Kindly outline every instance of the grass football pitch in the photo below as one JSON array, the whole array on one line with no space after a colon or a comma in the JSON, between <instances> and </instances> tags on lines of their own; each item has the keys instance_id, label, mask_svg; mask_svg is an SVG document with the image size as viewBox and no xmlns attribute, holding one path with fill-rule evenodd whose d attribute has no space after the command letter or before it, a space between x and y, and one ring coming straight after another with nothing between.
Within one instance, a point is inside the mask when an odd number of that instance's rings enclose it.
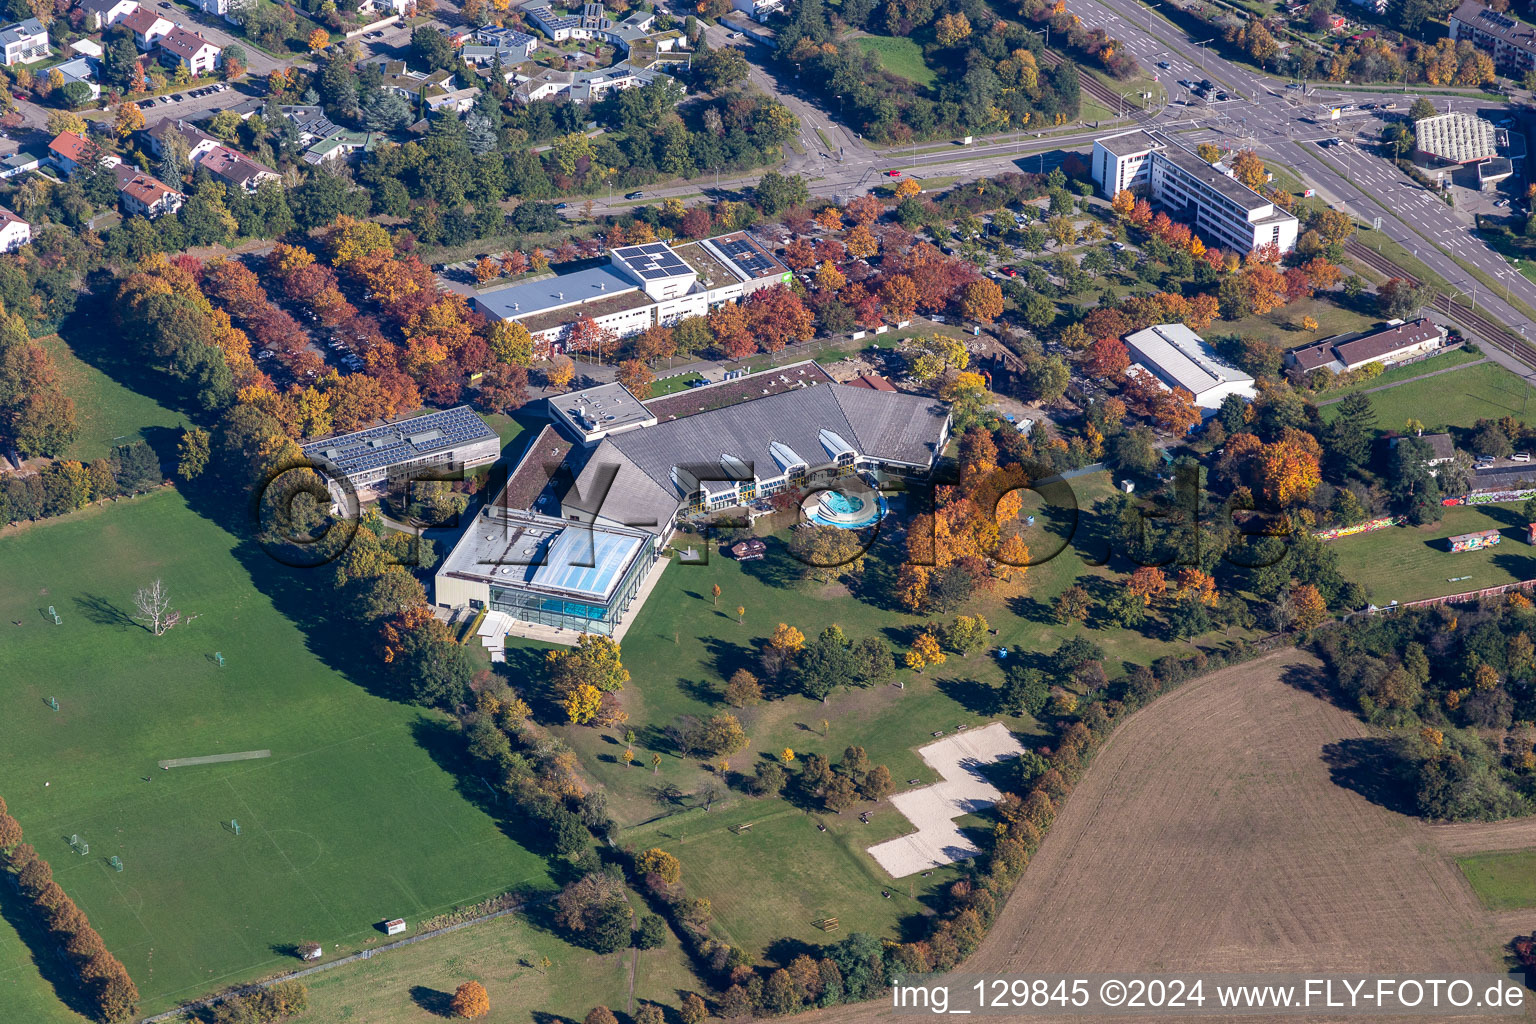
<instances>
[{"instance_id":1,"label":"grass football pitch","mask_svg":"<svg viewBox=\"0 0 1536 1024\"><path fill-rule=\"evenodd\" d=\"M0 694L9 728L0 744L0 790L31 841L137 982L147 1012L296 963L284 948L299 941L323 942L327 955L383 942L377 922L403 916L413 925L427 915L513 888L551 888L542 858L522 848L473 802L481 793L460 793L443 720L369 692L380 667L342 620L329 621L330 573L286 569L246 546L167 491L14 531L0 540L0 625L5 629ZM0 1020L30 1020L37 987L26 978L27 952L0 929ZM134 590L159 576L187 621L158 638L129 619ZM160 770L156 761L270 748L270 758ZM89 856L71 852L72 834L90 844ZM49 604L63 617L59 627L46 615Z\"/></svg>"}]
</instances>

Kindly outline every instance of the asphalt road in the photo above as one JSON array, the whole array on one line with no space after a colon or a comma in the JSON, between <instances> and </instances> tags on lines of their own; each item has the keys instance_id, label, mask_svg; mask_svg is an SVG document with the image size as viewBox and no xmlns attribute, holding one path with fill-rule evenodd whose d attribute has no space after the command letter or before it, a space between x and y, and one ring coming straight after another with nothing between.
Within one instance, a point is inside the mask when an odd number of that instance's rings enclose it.
<instances>
[{"instance_id":1,"label":"asphalt road","mask_svg":"<svg viewBox=\"0 0 1536 1024\"><path fill-rule=\"evenodd\" d=\"M1326 199L1368 224L1380 218L1382 231L1424 261L1483 310L1517 330L1536 329L1536 324L1503 299L1504 291L1536 307L1536 286L1520 275L1473 233L1470 214L1455 211L1401 172L1392 161L1350 140L1323 148L1318 141L1339 135L1332 127L1307 122L1325 98L1355 104L1393 100L1403 112L1414 97L1398 89L1378 93L1314 90L1306 97L1276 81L1229 62L1202 47L1158 13L1132 0L1079 0L1074 10L1090 28L1099 27L1120 40L1178 97L1178 79L1209 78L1233 98L1193 120L1203 122L1187 141L1218 140L1228 146L1248 146L1296 170ZM1488 110L1501 106L1488 100L1432 97L1439 109ZM1150 121L1163 127L1170 116L1190 121L1191 109L1171 104ZM1451 258L1478 269L1501 286L1495 293ZM1169 69L1156 68L1158 60L1169 63Z\"/></svg>"}]
</instances>

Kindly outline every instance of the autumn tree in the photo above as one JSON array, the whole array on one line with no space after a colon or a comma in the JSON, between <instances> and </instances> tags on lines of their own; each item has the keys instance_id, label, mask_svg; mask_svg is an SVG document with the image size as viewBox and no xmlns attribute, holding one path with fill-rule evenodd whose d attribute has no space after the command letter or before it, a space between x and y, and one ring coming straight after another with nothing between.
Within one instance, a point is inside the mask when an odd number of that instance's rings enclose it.
<instances>
[{"instance_id":1,"label":"autumn tree","mask_svg":"<svg viewBox=\"0 0 1536 1024\"><path fill-rule=\"evenodd\" d=\"M744 306L737 302L733 301L722 304L708 314L708 323L717 347L728 359L741 359L757 350L758 344Z\"/></svg>"},{"instance_id":2,"label":"autumn tree","mask_svg":"<svg viewBox=\"0 0 1536 1024\"><path fill-rule=\"evenodd\" d=\"M330 35L324 28L317 28L310 33L308 40L308 47L311 52L319 53L327 49L330 44Z\"/></svg>"},{"instance_id":3,"label":"autumn tree","mask_svg":"<svg viewBox=\"0 0 1536 1024\"><path fill-rule=\"evenodd\" d=\"M114 123L114 132L121 138L126 138L135 132L144 129L146 121L143 112L136 103L124 102L117 107Z\"/></svg>"},{"instance_id":4,"label":"autumn tree","mask_svg":"<svg viewBox=\"0 0 1536 1024\"><path fill-rule=\"evenodd\" d=\"M814 316L794 291L780 284L756 291L748 300L746 308L752 332L765 351L776 352L795 342L807 340L814 334Z\"/></svg>"},{"instance_id":5,"label":"autumn tree","mask_svg":"<svg viewBox=\"0 0 1536 1024\"><path fill-rule=\"evenodd\" d=\"M1154 566L1146 566L1136 569L1127 580L1126 585L1128 591L1141 599L1144 605L1150 605L1167 591L1168 585L1166 577L1162 570Z\"/></svg>"},{"instance_id":6,"label":"autumn tree","mask_svg":"<svg viewBox=\"0 0 1536 1024\"><path fill-rule=\"evenodd\" d=\"M1313 584L1300 584L1291 590L1290 596L1293 613L1292 624L1300 631L1310 630L1323 623L1328 616L1326 604L1319 590Z\"/></svg>"},{"instance_id":7,"label":"autumn tree","mask_svg":"<svg viewBox=\"0 0 1536 1024\"><path fill-rule=\"evenodd\" d=\"M454 1016L461 1018L478 1018L488 1013L490 1009L489 997L483 985L479 981L471 980L458 985L450 1004L450 1008Z\"/></svg>"},{"instance_id":8,"label":"autumn tree","mask_svg":"<svg viewBox=\"0 0 1536 1024\"><path fill-rule=\"evenodd\" d=\"M655 379L654 375L645 363L639 359L631 359L620 362L617 378L618 382L637 397L643 400L652 397L652 387Z\"/></svg>"},{"instance_id":9,"label":"autumn tree","mask_svg":"<svg viewBox=\"0 0 1536 1024\"><path fill-rule=\"evenodd\" d=\"M653 847L645 850L636 857L635 868L642 875L655 875L668 884L677 884L681 878L681 864L676 856L662 849Z\"/></svg>"},{"instance_id":10,"label":"autumn tree","mask_svg":"<svg viewBox=\"0 0 1536 1024\"><path fill-rule=\"evenodd\" d=\"M727 682L724 693L727 703L739 708L759 703L763 700L763 689L756 676L744 668L735 671Z\"/></svg>"},{"instance_id":11,"label":"autumn tree","mask_svg":"<svg viewBox=\"0 0 1536 1024\"><path fill-rule=\"evenodd\" d=\"M966 316L985 323L990 323L1003 312L1004 305L1001 288L996 282L986 279L981 279L966 285L962 294L962 311Z\"/></svg>"}]
</instances>

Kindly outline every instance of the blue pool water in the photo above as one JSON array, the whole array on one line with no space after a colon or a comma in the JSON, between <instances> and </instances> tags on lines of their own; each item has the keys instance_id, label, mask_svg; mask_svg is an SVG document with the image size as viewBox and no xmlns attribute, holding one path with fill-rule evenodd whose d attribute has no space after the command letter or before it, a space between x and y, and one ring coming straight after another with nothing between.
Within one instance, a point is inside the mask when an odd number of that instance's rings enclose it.
<instances>
[{"instance_id":1,"label":"blue pool water","mask_svg":"<svg viewBox=\"0 0 1536 1024\"><path fill-rule=\"evenodd\" d=\"M821 525L845 529L862 529L872 526L887 513L887 503L883 497L876 495L874 504L862 498L849 496L837 491L827 491L821 495L819 508L808 517L811 521Z\"/></svg>"},{"instance_id":2,"label":"blue pool water","mask_svg":"<svg viewBox=\"0 0 1536 1024\"><path fill-rule=\"evenodd\" d=\"M850 515L859 511L865 504L862 499L852 497L836 491L830 491L825 493L822 500L824 505L828 507L830 511L839 515Z\"/></svg>"}]
</instances>

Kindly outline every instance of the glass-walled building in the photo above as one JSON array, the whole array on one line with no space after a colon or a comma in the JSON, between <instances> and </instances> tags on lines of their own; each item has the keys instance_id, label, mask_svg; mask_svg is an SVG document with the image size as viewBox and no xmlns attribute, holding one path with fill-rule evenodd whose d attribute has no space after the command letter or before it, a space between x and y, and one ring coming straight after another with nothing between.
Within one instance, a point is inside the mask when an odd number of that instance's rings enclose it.
<instances>
[{"instance_id":1,"label":"glass-walled building","mask_svg":"<svg viewBox=\"0 0 1536 1024\"><path fill-rule=\"evenodd\" d=\"M525 623L612 636L633 604L658 554L651 535L639 530L581 524L492 504L477 517L436 575L436 599L439 604L490 608Z\"/></svg>"}]
</instances>

